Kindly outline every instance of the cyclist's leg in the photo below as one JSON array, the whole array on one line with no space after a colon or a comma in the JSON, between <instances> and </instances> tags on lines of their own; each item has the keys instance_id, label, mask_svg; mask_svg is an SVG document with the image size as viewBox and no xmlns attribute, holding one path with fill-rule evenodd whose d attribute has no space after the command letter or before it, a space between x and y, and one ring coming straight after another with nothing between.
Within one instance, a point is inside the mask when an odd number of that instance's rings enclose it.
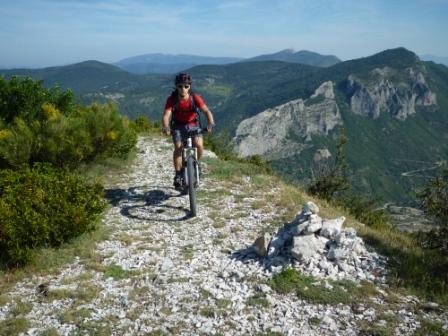
<instances>
[{"instance_id":1,"label":"cyclist's leg","mask_svg":"<svg viewBox=\"0 0 448 336\"><path fill-rule=\"evenodd\" d=\"M181 130L177 129L173 129L172 131L172 135L174 147L173 156L173 163L175 171L174 181L173 184L175 188L181 187L183 183L182 160L182 134Z\"/></svg>"},{"instance_id":2,"label":"cyclist's leg","mask_svg":"<svg viewBox=\"0 0 448 336\"><path fill-rule=\"evenodd\" d=\"M174 127L174 129L172 129L172 137L174 146L173 159L173 164L176 172L177 172L181 171L182 167L182 131L180 127Z\"/></svg>"},{"instance_id":3,"label":"cyclist's leg","mask_svg":"<svg viewBox=\"0 0 448 336\"><path fill-rule=\"evenodd\" d=\"M174 143L173 160L174 168L176 172L180 172L182 169L182 143L180 142L176 142Z\"/></svg>"}]
</instances>

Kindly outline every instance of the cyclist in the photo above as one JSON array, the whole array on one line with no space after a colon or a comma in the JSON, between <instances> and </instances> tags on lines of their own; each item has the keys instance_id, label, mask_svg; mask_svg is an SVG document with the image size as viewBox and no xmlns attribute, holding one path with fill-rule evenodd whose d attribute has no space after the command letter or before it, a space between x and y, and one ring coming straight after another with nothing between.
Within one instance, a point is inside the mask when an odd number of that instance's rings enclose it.
<instances>
[{"instance_id":1,"label":"cyclist","mask_svg":"<svg viewBox=\"0 0 448 336\"><path fill-rule=\"evenodd\" d=\"M178 73L175 78L175 85L176 89L172 93L167 99L162 119L163 133L168 136L172 135L174 145L173 160L175 171L174 182L173 184L175 188L180 188L183 184L182 159L182 142L185 137L188 130L200 129L199 110L203 112L207 118L208 125L207 130L211 133L215 125L213 114L207 106L201 96L191 91L192 80L190 75L186 73ZM193 144L197 149L199 161L203 152L203 142L202 135L199 134L193 138Z\"/></svg>"}]
</instances>

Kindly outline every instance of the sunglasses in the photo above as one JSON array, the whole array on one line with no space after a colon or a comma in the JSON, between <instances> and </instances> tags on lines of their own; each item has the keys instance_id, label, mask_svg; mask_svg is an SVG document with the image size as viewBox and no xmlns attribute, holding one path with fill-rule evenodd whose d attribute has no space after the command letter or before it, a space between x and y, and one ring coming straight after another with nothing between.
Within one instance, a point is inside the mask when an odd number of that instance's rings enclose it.
<instances>
[{"instance_id":1,"label":"sunglasses","mask_svg":"<svg viewBox=\"0 0 448 336\"><path fill-rule=\"evenodd\" d=\"M185 89L189 89L190 87L190 85L177 85L177 88L180 89L184 88Z\"/></svg>"}]
</instances>

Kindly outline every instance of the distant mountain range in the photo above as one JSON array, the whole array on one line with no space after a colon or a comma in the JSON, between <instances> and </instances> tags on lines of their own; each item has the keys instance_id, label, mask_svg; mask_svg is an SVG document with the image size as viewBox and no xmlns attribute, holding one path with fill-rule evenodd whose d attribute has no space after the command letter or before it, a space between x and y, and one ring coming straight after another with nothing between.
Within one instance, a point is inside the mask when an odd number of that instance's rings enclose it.
<instances>
[{"instance_id":1,"label":"distant mountain range","mask_svg":"<svg viewBox=\"0 0 448 336\"><path fill-rule=\"evenodd\" d=\"M344 127L348 136L347 157L354 177L353 182L355 190L382 197L387 201L412 202L415 188L420 187L440 170L441 165L448 159L448 68L443 65L422 61L412 52L403 48L397 48L359 59L341 62L328 67L322 67L275 60L242 61L221 65L201 65L188 69L194 80L193 89L201 94L214 113L219 129L228 129L233 137L238 127L263 113L267 116L261 124L253 120L252 128L280 126L272 130L284 147L275 149L275 144L265 144L279 153L262 154L271 161L277 171L289 179L304 182L308 180L317 154L327 151L334 155L336 137L340 128ZM116 103L122 112L132 118L138 115L147 115L152 121L160 119L165 100L174 87L172 74L156 74L138 75L129 73L115 66L94 61L88 61L73 65L35 70L20 69L0 71L2 75L9 77L15 74L44 80L45 85L51 86L57 83L63 88L71 88L85 104L95 101ZM271 117L282 119L294 121L294 128ZM267 136L262 136L256 145L262 146Z\"/></svg>"},{"instance_id":2,"label":"distant mountain range","mask_svg":"<svg viewBox=\"0 0 448 336\"><path fill-rule=\"evenodd\" d=\"M242 58L226 57L213 57L190 55L184 54L176 55L157 53L152 54L148 54L127 58L114 63L119 67L129 72L137 74L160 73L175 73L198 65L213 64L226 64L238 62Z\"/></svg>"},{"instance_id":3,"label":"distant mountain range","mask_svg":"<svg viewBox=\"0 0 448 336\"><path fill-rule=\"evenodd\" d=\"M127 58L119 61L114 64L131 73L138 74L149 74L153 73L164 74L173 74L193 67L199 65L221 65L234 63L242 61L244 62L265 61L280 61L305 64L322 67L328 67L341 61L335 56L330 55L328 56L304 50L296 52L291 49L286 49L276 53L257 56L252 58L247 59L230 57L213 57L190 55L183 54L179 55L174 55L157 53L153 54L148 54Z\"/></svg>"},{"instance_id":4,"label":"distant mountain range","mask_svg":"<svg viewBox=\"0 0 448 336\"><path fill-rule=\"evenodd\" d=\"M282 61L287 62L304 64L316 66L321 67L328 67L336 64L341 62L341 60L335 56L331 55L323 55L313 52L304 50L296 52L292 49L286 49L279 52L271 54L262 55L247 59L243 60L243 62L258 61Z\"/></svg>"}]
</instances>

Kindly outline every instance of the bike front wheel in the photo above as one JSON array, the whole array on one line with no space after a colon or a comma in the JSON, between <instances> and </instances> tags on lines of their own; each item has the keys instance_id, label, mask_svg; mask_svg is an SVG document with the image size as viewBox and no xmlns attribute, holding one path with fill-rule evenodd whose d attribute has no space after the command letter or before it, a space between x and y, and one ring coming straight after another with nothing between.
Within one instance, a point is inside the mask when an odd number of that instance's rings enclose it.
<instances>
[{"instance_id":1,"label":"bike front wheel","mask_svg":"<svg viewBox=\"0 0 448 336\"><path fill-rule=\"evenodd\" d=\"M192 217L195 217L197 214L196 190L195 186L196 180L195 167L194 162L194 158L191 156L187 158L187 168L188 184L188 188L190 205L190 209Z\"/></svg>"}]
</instances>

